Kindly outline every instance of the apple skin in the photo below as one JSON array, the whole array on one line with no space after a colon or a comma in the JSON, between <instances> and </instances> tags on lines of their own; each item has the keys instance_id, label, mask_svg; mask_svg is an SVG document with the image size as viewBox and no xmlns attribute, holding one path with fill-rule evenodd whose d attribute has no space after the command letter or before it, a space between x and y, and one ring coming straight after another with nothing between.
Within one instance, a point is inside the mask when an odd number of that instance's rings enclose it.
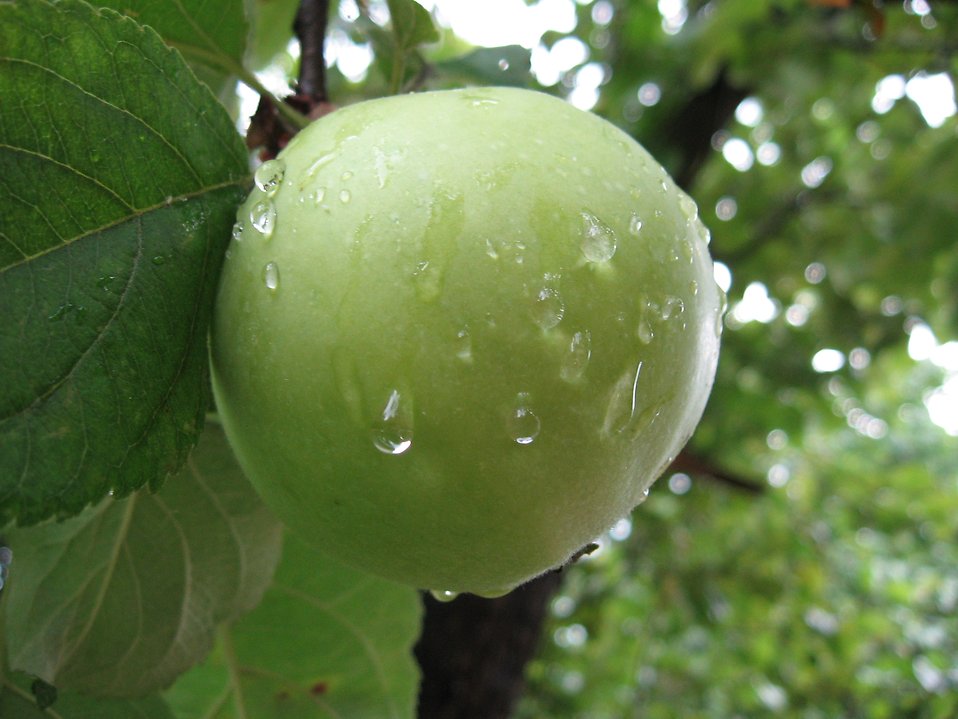
<instances>
[{"instance_id":1,"label":"apple skin","mask_svg":"<svg viewBox=\"0 0 958 719\"><path fill-rule=\"evenodd\" d=\"M643 500L649 487L687 441L702 414L715 374L724 297L713 279L707 234L691 202L641 146L608 122L540 92L484 87L390 97L345 107L309 125L275 160L257 170L257 186L241 208L219 287L211 338L212 379L219 414L241 464L268 505L295 532L332 556L387 578L433 590L496 595L561 564Z\"/></svg>"}]
</instances>

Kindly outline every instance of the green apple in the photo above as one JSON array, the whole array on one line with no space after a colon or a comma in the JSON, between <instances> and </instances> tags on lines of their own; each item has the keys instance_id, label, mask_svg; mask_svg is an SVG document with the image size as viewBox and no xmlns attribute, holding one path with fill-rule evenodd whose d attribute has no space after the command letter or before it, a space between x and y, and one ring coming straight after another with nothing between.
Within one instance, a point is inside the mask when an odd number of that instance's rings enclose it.
<instances>
[{"instance_id":1,"label":"green apple","mask_svg":"<svg viewBox=\"0 0 958 719\"><path fill-rule=\"evenodd\" d=\"M717 363L722 300L707 249L708 237L692 203L642 147L610 123L544 94L518 89L486 88L404 95L347 106L313 123L256 173L257 186L241 208L219 287L211 340L213 387L225 430L247 474L268 505L296 532L333 556L377 574L423 588L496 594L557 566L635 507L692 433L707 400Z\"/></svg>"}]
</instances>

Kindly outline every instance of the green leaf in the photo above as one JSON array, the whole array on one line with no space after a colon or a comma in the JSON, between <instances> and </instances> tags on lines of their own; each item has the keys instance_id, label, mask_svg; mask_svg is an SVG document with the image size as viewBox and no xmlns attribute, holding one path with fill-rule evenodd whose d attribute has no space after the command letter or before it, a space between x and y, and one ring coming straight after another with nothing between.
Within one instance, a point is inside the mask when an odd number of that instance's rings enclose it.
<instances>
[{"instance_id":1,"label":"green leaf","mask_svg":"<svg viewBox=\"0 0 958 719\"><path fill-rule=\"evenodd\" d=\"M167 0L93 0L93 4L114 9L157 31L166 43L178 49L189 63L205 67L223 78L242 74L242 63L249 31L242 0L180 0L174 3Z\"/></svg>"},{"instance_id":2,"label":"green leaf","mask_svg":"<svg viewBox=\"0 0 958 719\"><path fill-rule=\"evenodd\" d=\"M205 664L182 677L166 695L179 718L239 719L243 717L299 719L346 717L353 719L397 719L414 717L419 676L411 649L419 634L421 607L417 591L350 569L314 552L292 536L286 536L283 559L273 584L257 609L232 626L223 628L217 649Z\"/></svg>"},{"instance_id":3,"label":"green leaf","mask_svg":"<svg viewBox=\"0 0 958 719\"><path fill-rule=\"evenodd\" d=\"M68 520L10 532L8 539L16 558L9 578L4 616L10 667L36 675L61 689L74 689L103 696L138 697L169 685L175 677L202 659L211 647L217 623L240 615L256 605L269 583L280 554L281 529L241 473L220 429L211 425L181 473L169 480L161 493L140 492L122 501L107 500Z\"/></svg>"},{"instance_id":4,"label":"green leaf","mask_svg":"<svg viewBox=\"0 0 958 719\"><path fill-rule=\"evenodd\" d=\"M30 524L55 514L70 515L112 490L123 495L148 483L155 488L182 463L198 435L209 403L206 336L213 293L235 208L244 193L248 175L246 153L227 113L175 52L153 32L124 17L71 0L55 3L40 0L0 4L0 194L0 440L0 527L13 517Z\"/></svg>"},{"instance_id":5,"label":"green leaf","mask_svg":"<svg viewBox=\"0 0 958 719\"><path fill-rule=\"evenodd\" d=\"M436 69L443 81L456 85L470 84L526 87L530 85L531 54L528 49L517 45L489 48L477 48L466 54L436 64Z\"/></svg>"},{"instance_id":6,"label":"green leaf","mask_svg":"<svg viewBox=\"0 0 958 719\"><path fill-rule=\"evenodd\" d=\"M248 60L252 68L260 69L266 66L277 54L285 49L293 36L293 25L299 4L299 0L253 0L251 5L252 25L252 32L247 53Z\"/></svg>"},{"instance_id":7,"label":"green leaf","mask_svg":"<svg viewBox=\"0 0 958 719\"><path fill-rule=\"evenodd\" d=\"M421 44L435 42L440 38L430 14L424 7L413 0L387 0L392 26L392 31L396 41L397 49L401 52L406 52Z\"/></svg>"},{"instance_id":8,"label":"green leaf","mask_svg":"<svg viewBox=\"0 0 958 719\"><path fill-rule=\"evenodd\" d=\"M164 701L156 696L135 700L100 699L71 693L60 693L55 703L48 710L40 710L30 690L31 680L23 674L15 673L11 677L0 676L0 717L7 719L173 719L173 715Z\"/></svg>"}]
</instances>

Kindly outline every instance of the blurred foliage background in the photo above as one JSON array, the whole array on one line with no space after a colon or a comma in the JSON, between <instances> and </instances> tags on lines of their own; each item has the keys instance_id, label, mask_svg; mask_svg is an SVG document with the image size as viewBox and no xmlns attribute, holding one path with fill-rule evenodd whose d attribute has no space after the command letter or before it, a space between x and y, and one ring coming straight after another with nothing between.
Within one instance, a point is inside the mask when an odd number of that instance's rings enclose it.
<instances>
[{"instance_id":1,"label":"blurred foliage background","mask_svg":"<svg viewBox=\"0 0 958 719\"><path fill-rule=\"evenodd\" d=\"M336 104L406 90L469 84L508 84L542 89L610 119L648 147L692 194L711 233L716 276L730 296L723 351L715 392L692 447L701 462L661 478L647 503L602 538L600 549L571 570L551 604L549 622L518 713L519 717L937 717L958 717L958 247L958 144L954 84L958 43L958 7L928 0L508 0L423 2L441 28L440 40L405 55L393 46L386 2L342 0L331 20L325 49L330 99ZM257 0L259 21L250 59L263 83L282 95L297 72L298 50L288 31L297 4L288 0ZM249 115L257 98L240 91L238 117Z\"/></svg>"}]
</instances>

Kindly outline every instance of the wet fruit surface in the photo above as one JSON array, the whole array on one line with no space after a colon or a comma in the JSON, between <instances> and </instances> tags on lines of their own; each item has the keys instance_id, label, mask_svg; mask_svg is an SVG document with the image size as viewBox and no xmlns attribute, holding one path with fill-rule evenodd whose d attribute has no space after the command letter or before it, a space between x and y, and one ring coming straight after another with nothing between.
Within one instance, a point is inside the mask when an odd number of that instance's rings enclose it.
<instances>
[{"instance_id":1,"label":"wet fruit surface","mask_svg":"<svg viewBox=\"0 0 958 719\"><path fill-rule=\"evenodd\" d=\"M224 426L246 471L269 505L297 532L337 557L386 577L442 592L500 592L557 565L632 509L689 437L704 408L717 362L720 299L707 249L708 234L696 216L695 207L639 145L605 121L544 95L526 91L488 88L412 95L367 102L337 111L304 130L277 159L258 169L255 188L240 212L221 283L212 336L213 385Z\"/></svg>"}]
</instances>

